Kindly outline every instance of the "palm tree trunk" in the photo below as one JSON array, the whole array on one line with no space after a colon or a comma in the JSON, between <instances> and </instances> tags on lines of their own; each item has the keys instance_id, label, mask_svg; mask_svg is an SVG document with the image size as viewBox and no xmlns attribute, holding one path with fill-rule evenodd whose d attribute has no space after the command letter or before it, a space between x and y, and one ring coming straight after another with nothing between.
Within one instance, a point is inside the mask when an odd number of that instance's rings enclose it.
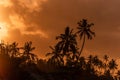
<instances>
[{"instance_id":1,"label":"palm tree trunk","mask_svg":"<svg viewBox=\"0 0 120 80\"><path fill-rule=\"evenodd\" d=\"M79 58L83 50L85 42L85 35L84 33L83 40L83 42L79 55Z\"/></svg>"}]
</instances>

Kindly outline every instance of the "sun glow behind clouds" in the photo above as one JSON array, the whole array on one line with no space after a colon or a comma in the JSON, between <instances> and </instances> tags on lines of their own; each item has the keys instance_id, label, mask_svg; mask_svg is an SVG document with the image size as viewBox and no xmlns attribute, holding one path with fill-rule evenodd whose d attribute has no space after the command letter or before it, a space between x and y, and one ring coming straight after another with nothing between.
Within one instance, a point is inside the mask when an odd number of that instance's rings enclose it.
<instances>
[{"instance_id":1,"label":"sun glow behind clouds","mask_svg":"<svg viewBox=\"0 0 120 80\"><path fill-rule=\"evenodd\" d=\"M7 25L4 23L0 23L0 40L8 36L8 32Z\"/></svg>"},{"instance_id":2,"label":"sun glow behind clouds","mask_svg":"<svg viewBox=\"0 0 120 80\"><path fill-rule=\"evenodd\" d=\"M25 21L21 15L22 14L18 14L13 11L15 10L10 11L10 13L6 13L6 9L12 9L10 8L14 7L14 2L15 2L17 1L19 6L20 7L22 7L19 9L27 9L29 14L30 13L32 12L41 10L40 4L41 6L42 2L44 2L47 0L23 0L23 1L21 0L0 0L0 11L4 13L0 13L0 29L1 27L0 32L0 40L2 39L6 39L3 37L7 37L6 38L10 36L13 36L9 33L8 35L8 30L10 31L16 29L18 29L19 30L21 35L31 35L29 36L33 35L31 36L36 35L34 36L38 35L43 38L48 38L48 36L46 32L40 29L37 25L38 24L34 24L32 23L28 25L25 24ZM33 26L34 28L34 30L28 31L26 30L30 27ZM6 16L8 17L3 17ZM5 23L7 24L4 24ZM36 28L37 27L39 28Z\"/></svg>"},{"instance_id":3,"label":"sun glow behind clouds","mask_svg":"<svg viewBox=\"0 0 120 80\"><path fill-rule=\"evenodd\" d=\"M12 5L11 0L0 0L0 5L4 6L5 7L11 6Z\"/></svg>"}]
</instances>

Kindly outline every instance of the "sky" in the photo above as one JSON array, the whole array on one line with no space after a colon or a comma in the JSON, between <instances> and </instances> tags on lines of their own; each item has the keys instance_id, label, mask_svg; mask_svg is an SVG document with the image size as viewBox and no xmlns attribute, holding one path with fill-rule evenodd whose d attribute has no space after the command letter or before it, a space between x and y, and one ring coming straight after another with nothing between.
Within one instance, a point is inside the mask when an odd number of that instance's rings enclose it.
<instances>
[{"instance_id":1,"label":"sky","mask_svg":"<svg viewBox=\"0 0 120 80\"><path fill-rule=\"evenodd\" d=\"M92 54L102 55L106 54L113 57L118 58L119 58L120 54L120 27L120 9L119 11L120 5L120 0L0 0L0 28L1 26L0 33L0 39L5 41L6 42L13 42L15 41L21 44L22 44L27 41L32 41L34 46L36 47L35 54L36 52L39 56L44 57L45 54L50 51L49 46L54 46L55 42L55 36L59 35L59 34L63 33L66 26L70 26L72 28L76 29L77 25L77 22L84 18L88 20L89 22L93 22L95 24L94 26L94 30L96 34L96 37L92 40L87 40L85 46L83 55L87 55Z\"/></svg>"}]
</instances>

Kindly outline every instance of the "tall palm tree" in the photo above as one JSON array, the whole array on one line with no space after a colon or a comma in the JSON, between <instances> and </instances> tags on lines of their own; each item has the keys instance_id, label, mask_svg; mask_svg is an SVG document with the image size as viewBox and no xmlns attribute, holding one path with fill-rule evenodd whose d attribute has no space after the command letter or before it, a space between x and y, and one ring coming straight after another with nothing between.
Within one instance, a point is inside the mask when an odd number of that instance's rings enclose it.
<instances>
[{"instance_id":1,"label":"tall palm tree","mask_svg":"<svg viewBox=\"0 0 120 80\"><path fill-rule=\"evenodd\" d=\"M80 56L83 50L86 38L86 37L91 40L93 37L94 35L95 37L95 32L92 31L91 28L94 24L92 23L87 23L89 22L85 19L83 19L79 22L78 23L78 28L77 26L78 32L77 33L79 36L81 41L82 38L83 40L83 41L81 49L79 55Z\"/></svg>"},{"instance_id":2,"label":"tall palm tree","mask_svg":"<svg viewBox=\"0 0 120 80\"><path fill-rule=\"evenodd\" d=\"M61 53L62 51L63 55L69 55L69 52L72 52L74 56L78 51L76 38L76 34L73 33L73 28L72 30L68 27L66 27L65 30L64 34L61 34L55 38L58 40L59 40L59 41L56 46L58 46Z\"/></svg>"}]
</instances>

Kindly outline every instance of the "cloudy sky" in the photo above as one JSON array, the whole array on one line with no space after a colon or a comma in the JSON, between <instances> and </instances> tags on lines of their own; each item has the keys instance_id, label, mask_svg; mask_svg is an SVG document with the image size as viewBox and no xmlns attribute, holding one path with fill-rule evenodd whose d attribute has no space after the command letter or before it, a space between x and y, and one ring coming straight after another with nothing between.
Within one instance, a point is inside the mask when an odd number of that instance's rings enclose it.
<instances>
[{"instance_id":1,"label":"cloudy sky","mask_svg":"<svg viewBox=\"0 0 120 80\"><path fill-rule=\"evenodd\" d=\"M120 5L120 0L0 0L0 28L1 26L0 33L0 39L9 42L17 41L18 43L22 44L27 41L33 41L33 46L37 46L35 52L41 56L45 55L49 50L49 46L54 44L55 42L55 36L58 35L63 32L65 27L69 26L72 28L76 29L77 25L76 23L82 19L84 18L88 19L89 22L93 22L95 24L94 27L94 31L96 32L96 36L93 40L89 41L88 40L85 46L84 53L85 54L96 54L100 55L107 54L113 57L119 58L120 54L120 9L119 11Z\"/></svg>"}]
</instances>

